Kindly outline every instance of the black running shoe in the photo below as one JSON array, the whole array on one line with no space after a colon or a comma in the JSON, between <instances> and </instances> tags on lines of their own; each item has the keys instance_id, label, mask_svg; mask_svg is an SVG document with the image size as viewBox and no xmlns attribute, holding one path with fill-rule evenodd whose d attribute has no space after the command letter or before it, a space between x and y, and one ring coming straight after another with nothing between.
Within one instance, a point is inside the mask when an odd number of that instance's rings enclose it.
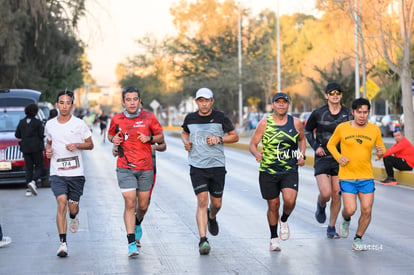
<instances>
[{"instance_id":1,"label":"black running shoe","mask_svg":"<svg viewBox=\"0 0 414 275\"><path fill-rule=\"evenodd\" d=\"M325 207L321 207L319 203L320 202L317 202L317 206L316 210L315 215L316 220L320 223L324 223L326 220L326 216L325 211L326 205Z\"/></svg>"},{"instance_id":2,"label":"black running shoe","mask_svg":"<svg viewBox=\"0 0 414 275\"><path fill-rule=\"evenodd\" d=\"M208 220L208 230L210 233L210 234L214 236L218 235L219 231L218 222L217 224L216 218L212 219L210 219L210 209L207 210Z\"/></svg>"},{"instance_id":3,"label":"black running shoe","mask_svg":"<svg viewBox=\"0 0 414 275\"><path fill-rule=\"evenodd\" d=\"M211 248L208 241L207 242L207 238L202 238L199 243L199 251L200 255L208 255L210 251Z\"/></svg>"}]
</instances>

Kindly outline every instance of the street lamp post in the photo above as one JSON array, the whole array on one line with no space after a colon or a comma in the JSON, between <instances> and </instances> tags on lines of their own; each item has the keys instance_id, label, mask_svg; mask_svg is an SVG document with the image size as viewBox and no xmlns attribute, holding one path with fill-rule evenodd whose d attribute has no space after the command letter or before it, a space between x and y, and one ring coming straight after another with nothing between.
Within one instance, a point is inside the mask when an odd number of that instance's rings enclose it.
<instances>
[{"instance_id":1,"label":"street lamp post","mask_svg":"<svg viewBox=\"0 0 414 275\"><path fill-rule=\"evenodd\" d=\"M359 22L358 9L357 4L357 0L354 0L354 26L355 46L355 98L359 98L360 97L360 93L359 89L360 85L359 72L359 41L358 37L359 33L358 34Z\"/></svg>"},{"instance_id":2,"label":"street lamp post","mask_svg":"<svg viewBox=\"0 0 414 275\"><path fill-rule=\"evenodd\" d=\"M239 90L238 95L239 114L238 119L239 117L239 127L242 127L243 123L243 111L242 90L242 57L241 36L241 18L240 1L238 4L238 83Z\"/></svg>"},{"instance_id":3,"label":"street lamp post","mask_svg":"<svg viewBox=\"0 0 414 275\"><path fill-rule=\"evenodd\" d=\"M277 15L277 22L276 20L277 26L277 84L278 90L276 91L280 92L281 90L281 80L280 57L280 30L279 11L279 0L277 2L277 12L276 17Z\"/></svg>"}]
</instances>

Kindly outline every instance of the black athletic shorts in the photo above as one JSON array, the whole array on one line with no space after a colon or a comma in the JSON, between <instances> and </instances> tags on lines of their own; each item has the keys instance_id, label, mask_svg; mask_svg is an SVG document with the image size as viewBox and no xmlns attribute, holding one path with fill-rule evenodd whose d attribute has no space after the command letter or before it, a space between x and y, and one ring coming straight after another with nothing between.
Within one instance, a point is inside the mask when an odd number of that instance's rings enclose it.
<instances>
[{"instance_id":1,"label":"black athletic shorts","mask_svg":"<svg viewBox=\"0 0 414 275\"><path fill-rule=\"evenodd\" d=\"M315 158L314 171L314 175L316 176L321 174L325 174L333 176L338 176L339 169L339 165L337 161L332 157L317 157L319 158Z\"/></svg>"},{"instance_id":2,"label":"black athletic shorts","mask_svg":"<svg viewBox=\"0 0 414 275\"><path fill-rule=\"evenodd\" d=\"M76 202L79 202L81 195L82 197L85 181L85 177L83 176L66 177L53 175L54 176L50 176L51 188L56 198L61 195L66 194L68 200L72 200Z\"/></svg>"},{"instance_id":3,"label":"black athletic shorts","mask_svg":"<svg viewBox=\"0 0 414 275\"><path fill-rule=\"evenodd\" d=\"M226 172L225 167L201 168L190 166L190 175L194 191L196 195L203 192L209 191L210 195L217 198L221 198L223 196L223 192L225 183L225 176Z\"/></svg>"},{"instance_id":4,"label":"black athletic shorts","mask_svg":"<svg viewBox=\"0 0 414 275\"><path fill-rule=\"evenodd\" d=\"M281 174L271 174L264 172L259 172L259 181L261 194L263 199L268 200L274 199L278 197L280 193L283 188L290 188L298 191L298 172L287 173Z\"/></svg>"}]
</instances>

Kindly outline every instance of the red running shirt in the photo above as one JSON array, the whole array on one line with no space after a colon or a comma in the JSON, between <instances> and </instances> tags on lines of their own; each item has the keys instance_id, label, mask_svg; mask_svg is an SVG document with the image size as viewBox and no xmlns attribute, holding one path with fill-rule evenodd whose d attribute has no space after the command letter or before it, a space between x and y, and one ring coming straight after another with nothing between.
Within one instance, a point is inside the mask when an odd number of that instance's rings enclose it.
<instances>
[{"instance_id":1,"label":"red running shirt","mask_svg":"<svg viewBox=\"0 0 414 275\"><path fill-rule=\"evenodd\" d=\"M108 135L115 136L120 130L123 141L118 149L119 156L117 162L117 168L126 168L134 170L152 170L153 168L151 146L151 142L142 143L138 138L141 133L147 136L160 134L163 130L160 124L154 114L146 110L142 110L139 116L132 119L125 117L123 112L115 115L111 120L110 127L108 131Z\"/></svg>"}]
</instances>

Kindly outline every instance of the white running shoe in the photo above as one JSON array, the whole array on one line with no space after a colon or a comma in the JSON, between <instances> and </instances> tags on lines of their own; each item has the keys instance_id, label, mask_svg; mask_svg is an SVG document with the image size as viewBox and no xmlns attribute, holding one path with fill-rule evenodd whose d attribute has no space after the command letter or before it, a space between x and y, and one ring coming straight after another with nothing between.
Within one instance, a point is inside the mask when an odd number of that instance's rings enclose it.
<instances>
[{"instance_id":1,"label":"white running shoe","mask_svg":"<svg viewBox=\"0 0 414 275\"><path fill-rule=\"evenodd\" d=\"M59 247L57 251L57 256L62 257L66 257L68 255L68 251L66 242L61 242Z\"/></svg>"},{"instance_id":2,"label":"white running shoe","mask_svg":"<svg viewBox=\"0 0 414 275\"><path fill-rule=\"evenodd\" d=\"M289 239L290 237L290 231L289 226L287 221L285 222L280 221L280 228L279 235L280 239L284 241Z\"/></svg>"},{"instance_id":3,"label":"white running shoe","mask_svg":"<svg viewBox=\"0 0 414 275\"><path fill-rule=\"evenodd\" d=\"M37 187L35 181L32 180L32 181L28 183L28 187L33 195L37 195L38 194Z\"/></svg>"},{"instance_id":4,"label":"white running shoe","mask_svg":"<svg viewBox=\"0 0 414 275\"><path fill-rule=\"evenodd\" d=\"M70 219L69 225L69 229L72 233L76 233L78 231L79 225L79 220L76 216L74 219Z\"/></svg>"},{"instance_id":5,"label":"white running shoe","mask_svg":"<svg viewBox=\"0 0 414 275\"><path fill-rule=\"evenodd\" d=\"M32 196L32 193L30 189L28 188L26 191L25 196L28 197Z\"/></svg>"},{"instance_id":6,"label":"white running shoe","mask_svg":"<svg viewBox=\"0 0 414 275\"><path fill-rule=\"evenodd\" d=\"M342 220L340 224L339 225L339 233L340 237L345 238L347 238L349 234L350 221L351 220L347 221L342 217Z\"/></svg>"},{"instance_id":7,"label":"white running shoe","mask_svg":"<svg viewBox=\"0 0 414 275\"><path fill-rule=\"evenodd\" d=\"M2 240L0 242L0 247L3 247L9 245L12 241L10 237L4 236L3 236Z\"/></svg>"},{"instance_id":8,"label":"white running shoe","mask_svg":"<svg viewBox=\"0 0 414 275\"><path fill-rule=\"evenodd\" d=\"M281 248L279 243L279 239L276 237L277 238L272 238L270 242L270 251L281 251Z\"/></svg>"}]
</instances>

